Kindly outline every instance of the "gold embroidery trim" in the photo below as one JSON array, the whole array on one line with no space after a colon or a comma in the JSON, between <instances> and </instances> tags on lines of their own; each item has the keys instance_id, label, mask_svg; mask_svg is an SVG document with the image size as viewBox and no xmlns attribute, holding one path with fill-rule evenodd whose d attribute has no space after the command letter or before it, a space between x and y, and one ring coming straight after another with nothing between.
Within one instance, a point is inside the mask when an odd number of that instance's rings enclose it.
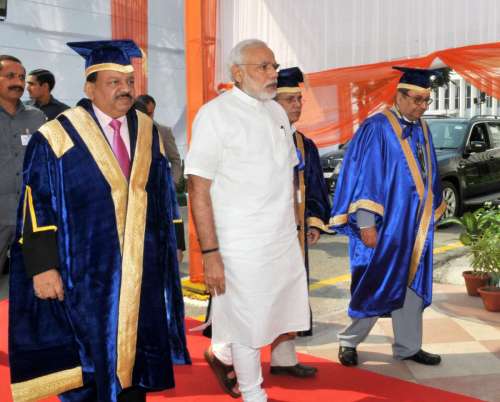
<instances>
[{"instance_id":1,"label":"gold embroidery trim","mask_svg":"<svg viewBox=\"0 0 500 402\"><path fill-rule=\"evenodd\" d=\"M116 63L99 63L101 64L96 64L89 67L85 70L85 75L87 76L95 72L108 70L115 71L123 73L131 73L135 70L134 69L132 65L123 65Z\"/></svg>"},{"instance_id":2,"label":"gold embroidery trim","mask_svg":"<svg viewBox=\"0 0 500 402\"><path fill-rule=\"evenodd\" d=\"M23 205L23 232L24 230L24 226L26 219L26 213L28 209L30 214L32 225L32 229L33 233L47 231L57 231L57 226L53 225L42 226L38 226L37 218L35 212L33 203L31 187L28 185L26 185L25 194ZM19 240L19 244L23 244L23 236Z\"/></svg>"},{"instance_id":3,"label":"gold embroidery trim","mask_svg":"<svg viewBox=\"0 0 500 402\"><path fill-rule=\"evenodd\" d=\"M337 226L339 225L346 224L348 220L348 215L354 213L359 209L363 209L368 211L373 212L383 217L384 215L384 206L371 200L365 199L361 199L349 205L348 212L347 214L343 214L337 215L331 218L330 217L329 225L333 225Z\"/></svg>"},{"instance_id":4,"label":"gold embroidery trim","mask_svg":"<svg viewBox=\"0 0 500 402\"><path fill-rule=\"evenodd\" d=\"M117 228L121 251L123 251L123 241L124 237L127 203L128 184L126 179L111 148L106 140L100 128L88 112L80 106L66 111L63 113L70 121L78 133L89 150L98 167L111 188L111 193L114 205Z\"/></svg>"},{"instance_id":5,"label":"gold embroidery trim","mask_svg":"<svg viewBox=\"0 0 500 402\"><path fill-rule=\"evenodd\" d=\"M79 366L74 368L42 376L34 379L12 384L11 387L13 399L16 402L24 402L37 401L44 398L57 395L63 392L83 386L83 381L82 368Z\"/></svg>"},{"instance_id":6,"label":"gold embroidery trim","mask_svg":"<svg viewBox=\"0 0 500 402\"><path fill-rule=\"evenodd\" d=\"M390 123L396 136L398 139L406 159L408 165L421 202L421 204L423 199L424 193L424 185L421 174L416 161L413 153L409 144L408 139L402 139L402 130L401 126L393 114L390 110L386 110L382 113L386 116Z\"/></svg>"},{"instance_id":7,"label":"gold embroidery trim","mask_svg":"<svg viewBox=\"0 0 500 402\"><path fill-rule=\"evenodd\" d=\"M39 128L39 132L44 136L57 158L61 158L66 152L74 146L73 142L69 135L58 120L54 119L46 123Z\"/></svg>"},{"instance_id":8,"label":"gold embroidery trim","mask_svg":"<svg viewBox=\"0 0 500 402\"><path fill-rule=\"evenodd\" d=\"M173 221L172 221L174 224L179 223L183 223L183 220L181 219L173 219Z\"/></svg>"},{"instance_id":9,"label":"gold embroidery trim","mask_svg":"<svg viewBox=\"0 0 500 402\"><path fill-rule=\"evenodd\" d=\"M337 226L346 224L348 220L348 214L341 214L330 218L329 223L330 226Z\"/></svg>"},{"instance_id":10,"label":"gold embroidery trim","mask_svg":"<svg viewBox=\"0 0 500 402\"><path fill-rule=\"evenodd\" d=\"M304 175L304 170L298 170L298 194L300 194L300 199L297 200L297 205L298 223L299 227L298 236L301 249L303 256L305 256L306 233L305 232L305 197L306 191ZM297 142L297 147L302 157L305 165L305 151L304 147L303 138L300 133L295 132L294 134Z\"/></svg>"},{"instance_id":11,"label":"gold embroidery trim","mask_svg":"<svg viewBox=\"0 0 500 402\"><path fill-rule=\"evenodd\" d=\"M137 331L138 323L143 267L144 241L146 226L146 213L148 205L147 200L146 186L149 175L152 158L152 140L153 120L141 113L137 113L138 123L137 141L134 160L132 167L125 232L125 238L123 252L118 327L117 354L117 375L123 389L132 386L132 375L136 354Z\"/></svg>"},{"instance_id":12,"label":"gold embroidery trim","mask_svg":"<svg viewBox=\"0 0 500 402\"><path fill-rule=\"evenodd\" d=\"M420 92L425 92L429 90L429 88L426 88L418 86L413 84L404 83L400 83L397 85L397 89L406 89L415 91Z\"/></svg>"},{"instance_id":13,"label":"gold embroidery trim","mask_svg":"<svg viewBox=\"0 0 500 402\"><path fill-rule=\"evenodd\" d=\"M446 209L447 205L445 201L443 200L440 205L435 211L434 216L434 221L437 222L443 215Z\"/></svg>"},{"instance_id":14,"label":"gold embroidery trim","mask_svg":"<svg viewBox=\"0 0 500 402\"><path fill-rule=\"evenodd\" d=\"M277 88L277 94L284 93L294 93L301 92L301 88L299 87L281 87Z\"/></svg>"},{"instance_id":15,"label":"gold embroidery trim","mask_svg":"<svg viewBox=\"0 0 500 402\"><path fill-rule=\"evenodd\" d=\"M427 192L422 215L419 224L417 234L412 253L408 278L408 285L411 285L414 279L420 262L427 237L431 221L434 196L432 190L432 168L430 147L428 130L424 122L421 122L426 143L426 153L428 169L427 170Z\"/></svg>"},{"instance_id":16,"label":"gold embroidery trim","mask_svg":"<svg viewBox=\"0 0 500 402\"><path fill-rule=\"evenodd\" d=\"M310 227L314 227L320 229L324 231L329 231L329 230L326 226L322 220L316 217L308 217L307 220L307 226Z\"/></svg>"}]
</instances>

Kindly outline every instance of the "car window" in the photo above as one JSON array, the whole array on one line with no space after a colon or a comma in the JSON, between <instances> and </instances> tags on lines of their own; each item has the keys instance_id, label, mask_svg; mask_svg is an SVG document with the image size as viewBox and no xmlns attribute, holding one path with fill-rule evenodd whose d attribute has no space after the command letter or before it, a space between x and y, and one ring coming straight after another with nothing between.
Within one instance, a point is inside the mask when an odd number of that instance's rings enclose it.
<instances>
[{"instance_id":1,"label":"car window","mask_svg":"<svg viewBox=\"0 0 500 402\"><path fill-rule=\"evenodd\" d=\"M486 124L484 123L478 123L473 126L470 137L469 142L481 142L485 143L487 147L489 147L489 143L488 138Z\"/></svg>"},{"instance_id":2,"label":"car window","mask_svg":"<svg viewBox=\"0 0 500 402\"><path fill-rule=\"evenodd\" d=\"M498 123L489 123L490 135L491 147L494 148L500 148L500 124Z\"/></svg>"},{"instance_id":3,"label":"car window","mask_svg":"<svg viewBox=\"0 0 500 402\"><path fill-rule=\"evenodd\" d=\"M459 148L463 144L466 133L467 123L459 121L435 120L428 119L427 122L432 135L435 148L440 149L446 149L448 148L452 149Z\"/></svg>"}]
</instances>

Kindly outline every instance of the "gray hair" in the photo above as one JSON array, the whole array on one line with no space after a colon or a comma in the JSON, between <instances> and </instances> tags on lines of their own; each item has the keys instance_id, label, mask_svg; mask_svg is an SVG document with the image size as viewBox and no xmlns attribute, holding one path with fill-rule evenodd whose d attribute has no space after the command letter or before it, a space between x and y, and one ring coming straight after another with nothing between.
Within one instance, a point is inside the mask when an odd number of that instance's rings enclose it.
<instances>
[{"instance_id":1,"label":"gray hair","mask_svg":"<svg viewBox=\"0 0 500 402\"><path fill-rule=\"evenodd\" d=\"M257 39L248 39L238 42L232 49L229 54L227 66L229 76L233 79L231 69L234 65L243 64L244 60L244 53L247 49L257 47L269 47L264 41Z\"/></svg>"}]
</instances>

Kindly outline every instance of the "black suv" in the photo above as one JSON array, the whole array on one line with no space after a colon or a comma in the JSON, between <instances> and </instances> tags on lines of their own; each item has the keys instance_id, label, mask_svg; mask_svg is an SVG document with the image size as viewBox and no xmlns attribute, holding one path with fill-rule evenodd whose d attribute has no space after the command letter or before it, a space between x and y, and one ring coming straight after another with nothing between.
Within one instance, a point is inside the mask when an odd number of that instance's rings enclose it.
<instances>
[{"instance_id":1,"label":"black suv","mask_svg":"<svg viewBox=\"0 0 500 402\"><path fill-rule=\"evenodd\" d=\"M342 161L345 153L350 142L350 139L346 143L339 145L338 150L332 151L325 154L320 157L321 166L322 166L323 173L329 192L333 194L336 182L339 174Z\"/></svg>"},{"instance_id":2,"label":"black suv","mask_svg":"<svg viewBox=\"0 0 500 402\"><path fill-rule=\"evenodd\" d=\"M465 205L474 205L481 204L487 201L498 201L500 197L500 116L477 116L471 119L461 118L433 117L425 117L431 131L436 151L443 190L443 196L448 206L444 216L457 216L461 214ZM332 193L339 172L346 146L345 145L340 149L322 156L321 161L325 178Z\"/></svg>"}]
</instances>

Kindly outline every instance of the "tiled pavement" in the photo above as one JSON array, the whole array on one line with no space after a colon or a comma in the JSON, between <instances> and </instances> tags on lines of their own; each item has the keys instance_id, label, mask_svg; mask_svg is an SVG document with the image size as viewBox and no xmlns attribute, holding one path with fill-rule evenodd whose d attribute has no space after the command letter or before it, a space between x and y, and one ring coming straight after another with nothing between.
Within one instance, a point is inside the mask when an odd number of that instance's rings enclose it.
<instances>
[{"instance_id":1,"label":"tiled pavement","mask_svg":"<svg viewBox=\"0 0 500 402\"><path fill-rule=\"evenodd\" d=\"M466 296L464 286L434 284L434 301L424 314L424 330L423 349L441 355L443 359L441 365L433 367L423 366L410 361L397 361L392 358L391 344L392 340L392 326L389 318L381 319L377 322L366 342L358 347L360 368L386 375L470 396L490 402L500 402L500 313L491 313L483 309L481 298ZM306 342L302 341L298 351L337 361L338 344L332 331L327 332L319 331L318 335ZM340 313L336 316L329 317L333 331L338 331L349 320L345 313Z\"/></svg>"}]
</instances>

